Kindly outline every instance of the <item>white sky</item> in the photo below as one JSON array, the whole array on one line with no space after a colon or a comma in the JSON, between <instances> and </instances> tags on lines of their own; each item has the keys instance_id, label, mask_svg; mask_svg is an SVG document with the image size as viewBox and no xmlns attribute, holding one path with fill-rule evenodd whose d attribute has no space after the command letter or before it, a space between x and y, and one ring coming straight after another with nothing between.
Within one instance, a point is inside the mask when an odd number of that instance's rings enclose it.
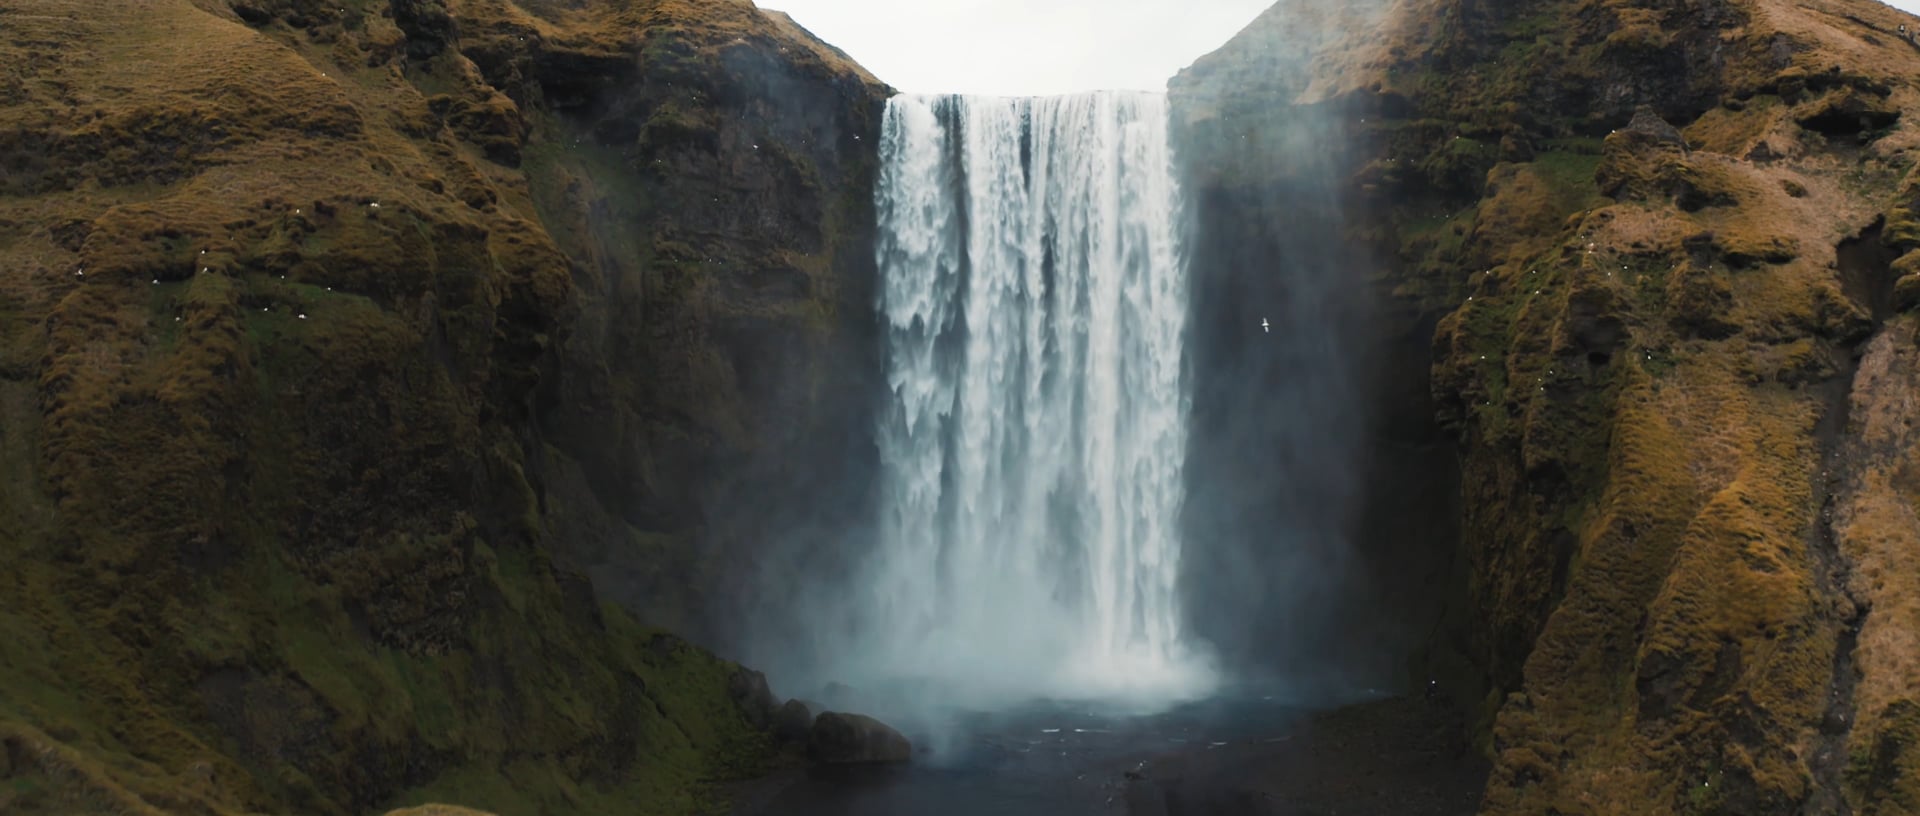
<instances>
[{"instance_id":1,"label":"white sky","mask_svg":"<svg viewBox=\"0 0 1920 816\"><path fill-rule=\"evenodd\" d=\"M756 0L761 7L784 11L819 37L843 50L882 80L908 93L965 93L1030 96L1113 89L1164 90L1167 80L1199 57L1222 46L1275 0Z\"/></svg>"},{"instance_id":2,"label":"white sky","mask_svg":"<svg viewBox=\"0 0 1920 816\"><path fill-rule=\"evenodd\" d=\"M885 82L909 93L968 93L1027 96L1110 89L1164 90L1166 80L1201 56L1221 46L1275 0L758 0L763 7L785 11L815 34L843 50ZM1920 0L1893 0L1889 5L1920 14Z\"/></svg>"}]
</instances>

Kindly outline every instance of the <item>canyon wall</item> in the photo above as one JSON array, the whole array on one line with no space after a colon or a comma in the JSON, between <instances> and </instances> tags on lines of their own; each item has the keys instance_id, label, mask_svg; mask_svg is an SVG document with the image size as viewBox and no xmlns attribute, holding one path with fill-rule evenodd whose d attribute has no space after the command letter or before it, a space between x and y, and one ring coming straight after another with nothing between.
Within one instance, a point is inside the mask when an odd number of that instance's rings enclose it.
<instances>
[{"instance_id":1,"label":"canyon wall","mask_svg":"<svg viewBox=\"0 0 1920 816\"><path fill-rule=\"evenodd\" d=\"M1188 581L1196 628L1239 670L1280 677L1311 703L1338 701L1360 689L1426 686L1439 655L1408 664L1407 655L1446 640L1433 624L1461 601L1456 563L1458 474L1454 440L1437 426L1426 382L1433 328L1446 306L1442 299L1400 288L1394 254L1381 243L1377 204L1352 183L1353 172L1379 149L1375 122L1397 110L1396 100L1307 90L1324 72L1316 62L1348 32L1379 25L1385 9L1373 2L1325 8L1285 1L1232 41L1171 81L1175 142L1191 213L1193 433L1189 462Z\"/></svg>"},{"instance_id":2,"label":"canyon wall","mask_svg":"<svg viewBox=\"0 0 1920 816\"><path fill-rule=\"evenodd\" d=\"M753 767L768 747L735 698L737 669L641 620L717 639L728 627L704 601L757 575L758 536L777 525L831 528L852 512L822 487L860 481L870 336L872 134L884 87L786 19L740 2L169 0L135 3L14 0L0 10L0 300L0 622L0 808L29 812L351 813L438 796L511 812L620 806L686 813L706 797L703 781Z\"/></svg>"},{"instance_id":3,"label":"canyon wall","mask_svg":"<svg viewBox=\"0 0 1920 816\"><path fill-rule=\"evenodd\" d=\"M1393 317L1372 332L1389 361L1424 354L1430 370L1389 362L1374 393L1403 395L1409 378L1431 387L1432 422L1458 451L1457 464L1388 456L1386 468L1460 481L1452 522L1409 540L1355 533L1359 552L1454 551L1397 567L1452 584L1427 593L1438 614L1408 670L1479 711L1478 737L1496 761L1485 812L1896 813L1916 808L1913 564L1920 538L1910 434L1916 289L1914 79L1920 60L1912 17L1872 2L1408 2L1339 4L1285 2L1175 83L1205 196L1253 195L1283 207L1228 207L1219 235L1280 234L1301 218L1271 191L1319 183L1335 191L1350 256L1341 282ZM1228 270L1236 290L1262 288L1281 251L1226 237L1245 257ZM1291 129L1329 160L1307 168L1242 145ZM1398 507L1375 483L1362 506Z\"/></svg>"}]
</instances>

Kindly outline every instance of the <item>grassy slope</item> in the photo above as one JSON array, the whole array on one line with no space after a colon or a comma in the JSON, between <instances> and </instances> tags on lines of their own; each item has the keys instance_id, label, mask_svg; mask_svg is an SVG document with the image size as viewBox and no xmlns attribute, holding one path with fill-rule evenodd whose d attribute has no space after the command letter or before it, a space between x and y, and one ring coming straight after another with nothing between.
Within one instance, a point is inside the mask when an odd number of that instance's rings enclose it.
<instances>
[{"instance_id":1,"label":"grassy slope","mask_svg":"<svg viewBox=\"0 0 1920 816\"><path fill-rule=\"evenodd\" d=\"M10 812L350 813L433 798L516 813L690 812L703 800L701 781L737 769L764 751L725 688L734 667L600 606L582 583L553 570L543 512L527 472L530 396L573 309L572 262L548 234L513 158L516 104L457 71L448 76L407 68L408 37L376 2L243 2L251 28L223 3L0 2L0 308L0 622L0 802ZM666 2L622 5L618 17L578 21L706 31L710 9Z\"/></svg>"},{"instance_id":2,"label":"grassy slope","mask_svg":"<svg viewBox=\"0 0 1920 816\"><path fill-rule=\"evenodd\" d=\"M1305 105L1375 151L1351 166L1358 238L1399 243L1399 264L1381 278L1408 311L1443 313L1434 344L1434 395L1462 443L1474 662L1486 673L1482 728L1497 765L1486 796L1488 813L1666 813L1829 812L1845 797L1856 812L1901 813L1916 807L1915 680L1905 653L1920 630L1901 542L1920 540L1896 386L1912 376L1910 318L1875 327L1871 292L1853 274L1890 283L1886 259L1914 248L1909 212L1920 52L1896 33L1916 20L1873 3L1736 2L1685 6L1606 0L1503 6L1458 3L1294 4L1242 37L1289 42L1309 61L1307 73L1268 82L1267 96L1200 109L1223 131L1268 116L1274 95ZM1289 41L1288 13L1359 14L1385 8L1387 24L1349 26L1339 42ZM1636 104L1650 104L1683 129L1691 153L1624 129ZM1227 58L1260 82L1252 55ZM1284 184L1291 168L1253 168ZM1871 348L1859 381L1849 359ZM1862 254L1839 249L1865 232ZM1209 74L1190 76L1205 101ZM1867 228L1885 216L1885 241ZM1249 177L1229 166L1217 178Z\"/></svg>"}]
</instances>

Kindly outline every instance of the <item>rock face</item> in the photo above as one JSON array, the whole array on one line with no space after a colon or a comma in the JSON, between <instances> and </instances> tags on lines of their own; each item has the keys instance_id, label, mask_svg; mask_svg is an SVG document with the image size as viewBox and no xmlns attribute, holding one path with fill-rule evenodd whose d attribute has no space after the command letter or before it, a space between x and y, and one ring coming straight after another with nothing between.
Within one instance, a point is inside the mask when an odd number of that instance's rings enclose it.
<instances>
[{"instance_id":1,"label":"rock face","mask_svg":"<svg viewBox=\"0 0 1920 816\"><path fill-rule=\"evenodd\" d=\"M760 672L742 669L729 678L729 694L746 716L749 722L757 728L768 729L774 724L775 715L781 711L781 705L772 692L764 674Z\"/></svg>"},{"instance_id":2,"label":"rock face","mask_svg":"<svg viewBox=\"0 0 1920 816\"><path fill-rule=\"evenodd\" d=\"M855 714L824 712L814 720L808 738L808 755L816 761L831 764L865 764L907 762L912 758L911 743L896 730L868 716Z\"/></svg>"},{"instance_id":3,"label":"rock face","mask_svg":"<svg viewBox=\"0 0 1920 816\"><path fill-rule=\"evenodd\" d=\"M1896 277L1920 266L1916 206L1920 52L1901 31L1920 22L1876 3L1841 0L1815 7L1770 0L1492 4L1451 0L1339 4L1285 3L1174 84L1186 134L1181 148L1201 198L1329 184L1351 245L1393 249L1347 277L1400 327L1433 327L1428 335L1377 340L1387 350L1411 340L1429 360L1434 422L1459 450L1454 588L1412 669L1481 711L1478 736L1496 761L1484 800L1486 813L1896 813L1920 807L1920 752L1914 749L1920 678L1910 661L1920 625L1913 559L1920 526L1908 403L1919 375L1915 317L1901 312ZM1321 165L1274 157L1301 153L1240 147L1262 122L1336 146ZM1228 210L1213 229L1256 233L1271 210ZM1345 20L1336 37L1315 25Z\"/></svg>"},{"instance_id":4,"label":"rock face","mask_svg":"<svg viewBox=\"0 0 1920 816\"><path fill-rule=\"evenodd\" d=\"M28 729L63 761L42 774L115 811L370 813L400 801L452 801L509 812L699 809L698 781L753 765L766 742L727 687L736 667L637 624L609 598L656 621L701 628L700 598L738 577L716 569L753 532L809 500L805 485L858 480L861 386L839 364L867 352L871 122L884 88L789 21L736 0L581 3L438 0L338 3L297 0L0 0L0 321L0 697L0 726ZM775 465L822 461L818 473ZM550 779L593 780L562 792Z\"/></svg>"},{"instance_id":5,"label":"rock face","mask_svg":"<svg viewBox=\"0 0 1920 816\"><path fill-rule=\"evenodd\" d=\"M776 737L784 743L797 744L804 744L808 737L814 718L813 708L801 700L791 699L782 704L774 716L773 730Z\"/></svg>"},{"instance_id":6,"label":"rock face","mask_svg":"<svg viewBox=\"0 0 1920 816\"><path fill-rule=\"evenodd\" d=\"M1397 300L1373 297L1391 263L1377 229L1339 237L1366 215L1347 168L1367 163L1372 147L1359 124L1398 109L1394 101L1347 95L1325 98L1322 76L1301 69L1311 52L1338 58L1340 33L1374 30L1366 4L1283 3L1223 49L1199 61L1171 83L1175 147L1193 214L1191 354L1194 402L1189 445L1188 541L1205 542L1183 554L1183 572L1200 590L1186 593L1196 629L1220 647L1223 658L1260 671L1315 665L1355 686L1392 682L1394 657L1430 633L1406 622L1434 620L1447 600L1438 589L1452 585L1458 471L1451 439L1436 426L1426 383L1430 341L1440 305L1411 298Z\"/></svg>"},{"instance_id":7,"label":"rock face","mask_svg":"<svg viewBox=\"0 0 1920 816\"><path fill-rule=\"evenodd\" d=\"M552 26L576 18L471 5L454 15L482 82L549 112L533 120L523 163L532 205L574 267L570 331L556 342L554 368L539 394L539 431L546 444L529 462L564 560L590 574L600 592L660 624L709 643L729 632L723 613L791 586L792 579L757 586L747 565L785 563L788 577L805 565L785 561L821 552L861 521L861 492L877 459L869 402L878 387L872 196L884 86L784 18L737 0L715 3L674 0L594 15L567 29ZM625 33L636 28L652 32L637 43Z\"/></svg>"}]
</instances>

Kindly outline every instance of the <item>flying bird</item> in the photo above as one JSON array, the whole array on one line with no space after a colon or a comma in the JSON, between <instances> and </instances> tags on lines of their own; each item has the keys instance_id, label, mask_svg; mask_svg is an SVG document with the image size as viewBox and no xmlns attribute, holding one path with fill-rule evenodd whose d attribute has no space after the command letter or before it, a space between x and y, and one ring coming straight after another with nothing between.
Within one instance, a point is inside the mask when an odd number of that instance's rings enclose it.
<instances>
[{"instance_id":1,"label":"flying bird","mask_svg":"<svg viewBox=\"0 0 1920 816\"><path fill-rule=\"evenodd\" d=\"M1263 327L1263 332L1270 333L1270 325L1267 319L1263 317L1261 323L1262 329Z\"/></svg>"}]
</instances>

